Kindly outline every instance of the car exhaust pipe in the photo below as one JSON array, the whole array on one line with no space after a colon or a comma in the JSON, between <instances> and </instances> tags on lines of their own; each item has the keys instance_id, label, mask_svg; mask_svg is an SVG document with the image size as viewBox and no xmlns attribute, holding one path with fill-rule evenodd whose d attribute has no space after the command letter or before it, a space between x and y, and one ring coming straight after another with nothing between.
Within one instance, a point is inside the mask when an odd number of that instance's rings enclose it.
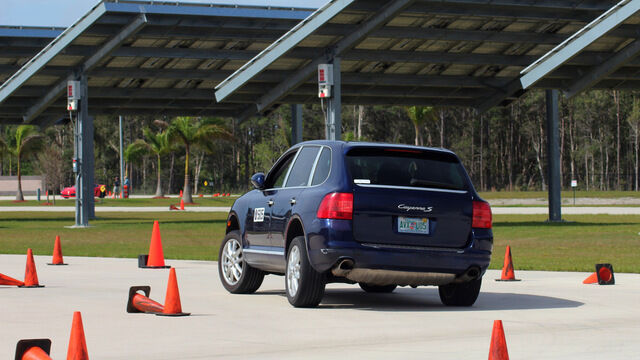
<instances>
[{"instance_id":1,"label":"car exhaust pipe","mask_svg":"<svg viewBox=\"0 0 640 360\"><path fill-rule=\"evenodd\" d=\"M476 280L480 277L481 273L480 268L476 266L471 266L473 267L468 268L465 272L457 277L456 278L454 282L457 283L461 283Z\"/></svg>"},{"instance_id":2,"label":"car exhaust pipe","mask_svg":"<svg viewBox=\"0 0 640 360\"><path fill-rule=\"evenodd\" d=\"M351 259L347 258L340 261L339 261L337 265L332 269L332 273L334 276L343 277L347 277L347 276L354 268L354 261Z\"/></svg>"}]
</instances>

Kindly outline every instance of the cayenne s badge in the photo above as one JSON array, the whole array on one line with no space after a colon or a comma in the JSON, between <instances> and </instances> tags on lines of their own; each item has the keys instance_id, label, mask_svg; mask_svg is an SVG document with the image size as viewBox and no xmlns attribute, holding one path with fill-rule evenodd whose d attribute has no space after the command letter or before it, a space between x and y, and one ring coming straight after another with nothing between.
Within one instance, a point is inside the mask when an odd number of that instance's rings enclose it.
<instances>
[{"instance_id":1,"label":"cayenne s badge","mask_svg":"<svg viewBox=\"0 0 640 360\"><path fill-rule=\"evenodd\" d=\"M413 211L421 211L427 213L428 213L432 212L433 208L434 207L415 206L400 204L399 206L398 204L398 209L405 210L406 212Z\"/></svg>"}]
</instances>

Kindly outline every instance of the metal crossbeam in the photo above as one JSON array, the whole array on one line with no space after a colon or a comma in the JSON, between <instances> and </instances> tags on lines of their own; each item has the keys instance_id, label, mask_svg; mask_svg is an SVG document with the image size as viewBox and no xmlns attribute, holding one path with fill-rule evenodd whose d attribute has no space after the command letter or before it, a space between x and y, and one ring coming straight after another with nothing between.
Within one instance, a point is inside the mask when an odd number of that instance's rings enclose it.
<instances>
[{"instance_id":1,"label":"metal crossbeam","mask_svg":"<svg viewBox=\"0 0 640 360\"><path fill-rule=\"evenodd\" d=\"M134 19L131 23L124 28L116 35L108 41L98 50L82 64L78 70L78 74L85 74L98 64L103 58L107 56L128 37L134 34L144 26L147 20L145 15L141 14ZM29 123L43 111L47 106L58 98L65 88L68 81L77 77L77 74L69 74L67 77L57 83L40 99L32 106L27 111L23 117L24 122Z\"/></svg>"},{"instance_id":2,"label":"metal crossbeam","mask_svg":"<svg viewBox=\"0 0 640 360\"><path fill-rule=\"evenodd\" d=\"M582 51L595 41L619 25L640 10L640 0L623 0L615 6L579 31L542 57L537 61L522 71L521 82L524 89L528 88Z\"/></svg>"}]
</instances>

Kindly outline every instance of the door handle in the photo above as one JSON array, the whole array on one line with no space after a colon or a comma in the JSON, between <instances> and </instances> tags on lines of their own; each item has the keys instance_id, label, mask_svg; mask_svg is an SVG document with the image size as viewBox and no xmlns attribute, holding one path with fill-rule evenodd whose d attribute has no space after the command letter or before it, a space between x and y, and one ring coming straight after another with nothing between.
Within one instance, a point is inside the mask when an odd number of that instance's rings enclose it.
<instances>
[{"instance_id":1,"label":"door handle","mask_svg":"<svg viewBox=\"0 0 640 360\"><path fill-rule=\"evenodd\" d=\"M296 199L295 198L291 198L290 200L290 204L293 205L297 204L296 203Z\"/></svg>"},{"instance_id":2,"label":"door handle","mask_svg":"<svg viewBox=\"0 0 640 360\"><path fill-rule=\"evenodd\" d=\"M274 202L273 200L269 200L268 202L268 206L273 206Z\"/></svg>"}]
</instances>

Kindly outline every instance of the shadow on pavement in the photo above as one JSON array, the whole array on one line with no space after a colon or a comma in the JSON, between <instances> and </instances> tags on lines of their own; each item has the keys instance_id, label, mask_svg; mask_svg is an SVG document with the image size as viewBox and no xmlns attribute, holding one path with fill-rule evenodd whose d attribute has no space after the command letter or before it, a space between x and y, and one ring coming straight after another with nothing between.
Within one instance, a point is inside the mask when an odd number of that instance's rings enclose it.
<instances>
[{"instance_id":1,"label":"shadow on pavement","mask_svg":"<svg viewBox=\"0 0 640 360\"><path fill-rule=\"evenodd\" d=\"M546 296L525 294L482 292L473 307L449 307L442 305L436 288L426 289L400 289L390 294L369 294L356 289L328 289L320 305L321 308L334 309L338 308L374 311L406 312L413 311L479 311L512 310L551 309L582 307L583 303L566 299Z\"/></svg>"}]
</instances>

